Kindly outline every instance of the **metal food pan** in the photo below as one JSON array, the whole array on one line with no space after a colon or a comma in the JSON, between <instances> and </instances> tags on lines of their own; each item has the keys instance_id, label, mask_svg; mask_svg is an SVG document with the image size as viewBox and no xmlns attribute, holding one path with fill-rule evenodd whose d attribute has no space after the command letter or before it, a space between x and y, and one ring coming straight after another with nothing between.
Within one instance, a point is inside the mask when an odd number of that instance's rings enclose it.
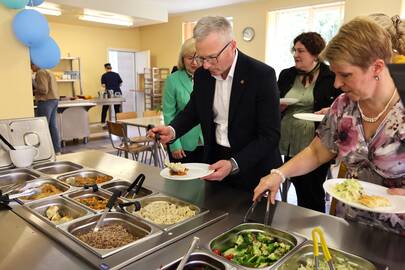
<instances>
[{"instance_id":1,"label":"metal food pan","mask_svg":"<svg viewBox=\"0 0 405 270\"><path fill-rule=\"evenodd\" d=\"M101 215L101 214L88 218L85 218L69 224L58 227L72 239L92 252L96 254L99 258L104 258L125 249L144 242L153 237L157 236L162 233L159 229L140 220L135 217L118 212L109 212L104 220L102 227L114 224L122 225L126 230L138 239L137 239L132 242L120 247L108 249L102 249L93 247L78 238L76 234L83 234L93 230Z\"/></svg>"},{"instance_id":2,"label":"metal food pan","mask_svg":"<svg viewBox=\"0 0 405 270\"><path fill-rule=\"evenodd\" d=\"M26 203L45 199L46 198L55 197L53 196L58 196L68 191L70 188L69 186L54 179L35 179L37 180L30 181L29 184L30 187L37 188L41 189L45 184L49 184L52 185L61 191L61 192L43 197L39 198L33 198L33 196L37 196L41 194L43 192L27 197L18 197L20 198L16 199L25 204ZM9 194L15 194L13 193L15 192L11 193Z\"/></svg>"},{"instance_id":3,"label":"metal food pan","mask_svg":"<svg viewBox=\"0 0 405 270\"><path fill-rule=\"evenodd\" d=\"M0 188L2 191L6 191L14 185L19 184L24 184L25 182L33 180L39 177L40 177L40 175L30 170L26 169L10 169L12 170L8 170L2 171L0 173Z\"/></svg>"},{"instance_id":4,"label":"metal food pan","mask_svg":"<svg viewBox=\"0 0 405 270\"><path fill-rule=\"evenodd\" d=\"M57 179L66 183L72 186L79 187L81 187L85 185L83 184L79 184L69 183L68 177L69 178L83 178L81 177L88 178L92 178L92 180L87 183L88 185L99 184L106 182L107 182L113 179L113 177L111 176L95 170L81 170L83 171L73 172L75 173L65 174L63 175L58 177ZM99 177L106 178L102 180L97 182L96 178Z\"/></svg>"},{"instance_id":5,"label":"metal food pan","mask_svg":"<svg viewBox=\"0 0 405 270\"><path fill-rule=\"evenodd\" d=\"M118 181L116 181L108 183L102 185L101 188L105 189L111 192L113 192L117 190L123 192L127 191L126 190L131 184L130 182L122 180ZM138 193L138 194L132 197L127 196L124 198L129 199L136 199L147 196L151 195L154 192L144 187L141 187L141 188Z\"/></svg>"},{"instance_id":6,"label":"metal food pan","mask_svg":"<svg viewBox=\"0 0 405 270\"><path fill-rule=\"evenodd\" d=\"M190 207L191 210L195 211L195 215L191 217L185 219L179 222L171 224L160 224L153 221L147 218L145 218L139 214L139 211L135 212L134 211L134 206L132 205L124 208L124 209L127 213L132 214L160 227L166 229L171 228L175 226L177 226L186 222L189 220L194 218L201 214L202 212L200 208L190 203L180 200L176 198L163 195L159 194L161 195L155 195L143 198L139 200L139 201L141 205L141 209L153 202L159 201L163 201L180 206L186 206Z\"/></svg>"},{"instance_id":7,"label":"metal food pan","mask_svg":"<svg viewBox=\"0 0 405 270\"><path fill-rule=\"evenodd\" d=\"M300 265L306 266L306 262L308 258L313 258L313 244L311 240L300 247L285 260L277 269L282 270L299 269ZM348 269L343 267L341 268L337 267L336 260L344 259L348 261L349 265L355 269L368 270L377 270L376 266L369 261L355 255L338 250L330 248L329 249L336 269ZM322 249L319 246L319 256L320 260L323 259ZM328 267L324 269L329 269Z\"/></svg>"},{"instance_id":8,"label":"metal food pan","mask_svg":"<svg viewBox=\"0 0 405 270\"><path fill-rule=\"evenodd\" d=\"M105 200L106 204L110 198L112 194L109 192L101 190L99 190L95 192L93 190L89 189L87 190L82 190L70 193L65 195L66 196L82 206L92 210L93 211L103 211L105 207L101 209L94 209L80 202L79 199L85 198L94 197ZM118 198L116 203L121 203L125 202L122 199Z\"/></svg>"},{"instance_id":9,"label":"metal food pan","mask_svg":"<svg viewBox=\"0 0 405 270\"><path fill-rule=\"evenodd\" d=\"M52 175L56 175L70 172L79 170L83 168L82 166L68 161L59 161L57 162L53 162L42 164L38 164L40 165L33 166L33 169L45 174Z\"/></svg>"},{"instance_id":10,"label":"metal food pan","mask_svg":"<svg viewBox=\"0 0 405 270\"><path fill-rule=\"evenodd\" d=\"M292 233L286 232L267 226L263 224L253 223L243 223L218 236L209 242L209 246L211 253L215 249L223 250L224 249L233 247L233 241L240 233L247 232L261 232L269 235L276 238L280 241L292 245L292 249L274 263L272 265L260 268L253 268L239 265L230 261L234 265L240 267L244 269L275 269L276 266L306 240L305 238L299 235Z\"/></svg>"},{"instance_id":11,"label":"metal food pan","mask_svg":"<svg viewBox=\"0 0 405 270\"><path fill-rule=\"evenodd\" d=\"M226 270L235 269L228 264L219 260L220 259L216 258L208 253L203 251L196 251L192 253L191 254L185 265L183 269L186 270L198 269L217 270ZM163 266L162 270L176 270L181 260L181 258L179 258L179 259L165 266Z\"/></svg>"},{"instance_id":12,"label":"metal food pan","mask_svg":"<svg viewBox=\"0 0 405 270\"><path fill-rule=\"evenodd\" d=\"M48 223L54 226L59 225L64 223L56 223L52 221L46 216L46 212L50 206L57 206L67 215L72 216L73 220L95 213L62 197L57 197L55 198L49 199L38 202L35 202L25 205L26 207L40 216L44 220ZM66 222L72 222L68 221Z\"/></svg>"}]
</instances>

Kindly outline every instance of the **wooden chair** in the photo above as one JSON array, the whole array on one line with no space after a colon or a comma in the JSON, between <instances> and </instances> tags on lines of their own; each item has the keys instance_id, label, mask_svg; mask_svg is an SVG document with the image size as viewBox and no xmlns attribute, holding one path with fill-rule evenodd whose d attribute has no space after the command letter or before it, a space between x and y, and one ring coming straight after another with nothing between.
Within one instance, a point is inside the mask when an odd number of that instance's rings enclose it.
<instances>
[{"instance_id":1,"label":"wooden chair","mask_svg":"<svg viewBox=\"0 0 405 270\"><path fill-rule=\"evenodd\" d=\"M134 143L142 143L146 144L152 141L152 139L146 137L141 135L141 131L139 127L137 127L139 136L129 137L130 141ZM122 112L116 114L116 119L117 121L126 119L130 119L137 118L137 113L135 112ZM128 131L126 130L127 133L126 133L128 137Z\"/></svg>"},{"instance_id":2,"label":"wooden chair","mask_svg":"<svg viewBox=\"0 0 405 270\"><path fill-rule=\"evenodd\" d=\"M123 152L126 158L131 154L134 160L138 160L139 154L148 151L153 152L152 147L149 145L135 143L131 142L127 136L124 124L120 123L113 122L107 121L107 126L110 138L113 148L117 150L117 155L120 156ZM114 140L113 136L119 137L119 140Z\"/></svg>"},{"instance_id":3,"label":"wooden chair","mask_svg":"<svg viewBox=\"0 0 405 270\"><path fill-rule=\"evenodd\" d=\"M345 178L347 174L347 167L342 163L340 163L337 178ZM337 200L334 198L332 198L329 214L332 215L336 215L336 206Z\"/></svg>"},{"instance_id":4,"label":"wooden chair","mask_svg":"<svg viewBox=\"0 0 405 270\"><path fill-rule=\"evenodd\" d=\"M160 111L152 110L145 110L143 114L144 117L158 116L162 114L161 113Z\"/></svg>"}]
</instances>

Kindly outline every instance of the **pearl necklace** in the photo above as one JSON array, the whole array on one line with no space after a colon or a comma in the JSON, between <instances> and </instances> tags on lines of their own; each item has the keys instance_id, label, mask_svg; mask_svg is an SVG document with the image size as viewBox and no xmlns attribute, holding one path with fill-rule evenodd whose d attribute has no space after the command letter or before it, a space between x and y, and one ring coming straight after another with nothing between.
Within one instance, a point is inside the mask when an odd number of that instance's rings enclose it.
<instances>
[{"instance_id":1,"label":"pearl necklace","mask_svg":"<svg viewBox=\"0 0 405 270\"><path fill-rule=\"evenodd\" d=\"M357 102L358 107L361 115L361 117L365 122L374 123L378 121L379 119L386 111L394 98L397 88L394 88L393 94L392 95L390 99L382 111L375 117L367 117L363 112L360 106L359 102Z\"/></svg>"}]
</instances>

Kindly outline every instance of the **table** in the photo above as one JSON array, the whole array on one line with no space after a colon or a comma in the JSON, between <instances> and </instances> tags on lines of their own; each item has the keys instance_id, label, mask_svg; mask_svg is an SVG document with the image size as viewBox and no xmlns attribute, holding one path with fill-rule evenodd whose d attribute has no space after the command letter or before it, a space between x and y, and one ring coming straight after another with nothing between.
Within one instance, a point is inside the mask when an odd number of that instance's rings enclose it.
<instances>
[{"instance_id":1,"label":"table","mask_svg":"<svg viewBox=\"0 0 405 270\"><path fill-rule=\"evenodd\" d=\"M162 125L164 124L162 116L152 116L148 117L132 118L119 120L118 122L122 123L127 126L133 126L138 127L139 133L140 134L141 133L139 128L143 128L147 129L149 125L158 126L158 125ZM154 165L157 167L161 166L162 168L164 162L164 158L162 158L167 155L165 154L167 153L160 153L159 144L154 139L153 144L153 152ZM164 156L163 157L161 157L162 154Z\"/></svg>"}]
</instances>

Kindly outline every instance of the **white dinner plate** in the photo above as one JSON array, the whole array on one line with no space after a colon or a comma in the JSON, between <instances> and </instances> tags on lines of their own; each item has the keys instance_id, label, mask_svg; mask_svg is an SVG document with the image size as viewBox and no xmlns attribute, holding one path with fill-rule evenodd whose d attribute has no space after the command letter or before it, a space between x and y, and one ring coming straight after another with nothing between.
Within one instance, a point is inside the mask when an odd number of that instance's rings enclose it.
<instances>
[{"instance_id":1,"label":"white dinner plate","mask_svg":"<svg viewBox=\"0 0 405 270\"><path fill-rule=\"evenodd\" d=\"M201 178L206 176L214 172L214 170L209 170L208 168L209 164L199 163L185 163L181 165L183 165L187 168L188 168L187 174L182 176L176 175L171 175L170 173L170 169L168 168L164 168L160 173L160 175L164 178L174 180L191 180Z\"/></svg>"},{"instance_id":2,"label":"white dinner plate","mask_svg":"<svg viewBox=\"0 0 405 270\"><path fill-rule=\"evenodd\" d=\"M281 104L292 105L298 102L299 100L295 98L280 98L280 102Z\"/></svg>"},{"instance_id":3,"label":"white dinner plate","mask_svg":"<svg viewBox=\"0 0 405 270\"><path fill-rule=\"evenodd\" d=\"M307 113L297 113L292 116L298 119L304 120L317 122L321 122L323 119L325 115L321 114Z\"/></svg>"},{"instance_id":4,"label":"white dinner plate","mask_svg":"<svg viewBox=\"0 0 405 270\"><path fill-rule=\"evenodd\" d=\"M383 213L394 213L401 214L405 213L405 196L395 195L391 195L387 193L387 188L375 184L357 180L361 185L366 195L375 195L384 197L388 199L392 206L382 207L370 208L362 204L346 200L336 195L333 190L334 190L335 185L341 183L347 179L341 178L337 179L331 179L324 182L323 187L325 191L338 200L346 204L359 209L372 212Z\"/></svg>"}]
</instances>

